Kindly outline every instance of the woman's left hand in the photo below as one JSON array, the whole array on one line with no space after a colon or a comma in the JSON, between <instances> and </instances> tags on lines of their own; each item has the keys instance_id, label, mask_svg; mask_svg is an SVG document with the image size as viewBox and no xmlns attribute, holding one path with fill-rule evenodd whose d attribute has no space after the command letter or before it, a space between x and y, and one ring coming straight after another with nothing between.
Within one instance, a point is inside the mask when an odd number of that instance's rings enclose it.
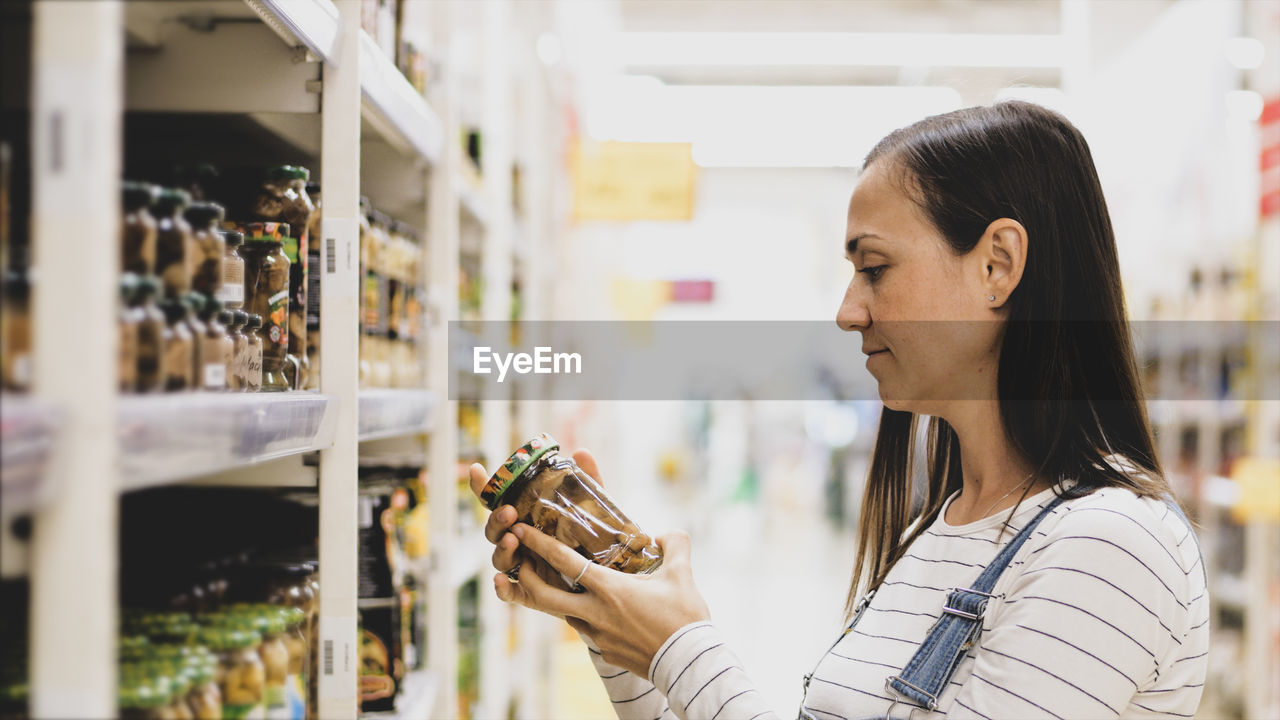
<instances>
[{"instance_id":1,"label":"woman's left hand","mask_svg":"<svg viewBox=\"0 0 1280 720\"><path fill-rule=\"evenodd\" d=\"M689 623L711 619L709 610L694 584L690 563L690 542L687 533L679 532L658 537L657 541L663 552L663 564L650 575L631 575L592 563L564 544L529 525L518 522L511 530L523 546L569 578L577 577L587 562L591 564L578 582L586 592L572 593L547 583L536 572L521 570L519 582L524 591L519 599L525 606L541 611L564 616L573 627L596 644L606 662L646 678L654 655L672 633ZM517 598L510 585L500 584L498 596L506 602Z\"/></svg>"}]
</instances>

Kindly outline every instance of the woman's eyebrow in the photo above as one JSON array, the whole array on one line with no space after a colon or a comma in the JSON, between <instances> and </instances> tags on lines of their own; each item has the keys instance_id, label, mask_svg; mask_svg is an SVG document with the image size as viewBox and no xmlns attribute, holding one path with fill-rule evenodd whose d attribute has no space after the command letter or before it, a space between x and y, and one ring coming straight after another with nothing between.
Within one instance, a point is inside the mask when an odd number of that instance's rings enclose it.
<instances>
[{"instance_id":1,"label":"woman's eyebrow","mask_svg":"<svg viewBox=\"0 0 1280 720\"><path fill-rule=\"evenodd\" d=\"M851 256L857 252L857 247L860 240L867 238L879 238L879 236L872 233L859 233L848 239L846 243L846 255Z\"/></svg>"}]
</instances>

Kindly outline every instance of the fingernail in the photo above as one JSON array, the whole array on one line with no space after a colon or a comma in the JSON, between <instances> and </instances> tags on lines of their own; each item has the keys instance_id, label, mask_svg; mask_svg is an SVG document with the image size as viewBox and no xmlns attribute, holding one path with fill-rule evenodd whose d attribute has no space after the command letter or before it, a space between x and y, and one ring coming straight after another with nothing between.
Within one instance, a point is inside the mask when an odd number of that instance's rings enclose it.
<instances>
[{"instance_id":1,"label":"fingernail","mask_svg":"<svg viewBox=\"0 0 1280 720\"><path fill-rule=\"evenodd\" d=\"M525 531L523 525L515 525L511 528L511 532L518 538L523 539L523 535Z\"/></svg>"},{"instance_id":2,"label":"fingernail","mask_svg":"<svg viewBox=\"0 0 1280 720\"><path fill-rule=\"evenodd\" d=\"M503 516L502 518L504 522L514 522L516 518L516 512L514 508L515 507L507 506L503 510Z\"/></svg>"}]
</instances>

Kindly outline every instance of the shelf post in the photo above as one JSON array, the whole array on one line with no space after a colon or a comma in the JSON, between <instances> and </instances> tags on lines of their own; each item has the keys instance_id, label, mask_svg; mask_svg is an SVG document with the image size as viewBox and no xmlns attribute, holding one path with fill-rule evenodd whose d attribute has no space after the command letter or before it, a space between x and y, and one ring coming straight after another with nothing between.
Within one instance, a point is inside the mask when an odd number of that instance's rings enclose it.
<instances>
[{"instance_id":1,"label":"shelf post","mask_svg":"<svg viewBox=\"0 0 1280 720\"><path fill-rule=\"evenodd\" d=\"M34 394L61 409L63 420L47 471L54 490L50 501L35 514L31 571L31 714L41 718L95 718L116 716L118 485L115 405L117 378L117 276L123 80L123 9L116 0L43 1L34 3L32 124L34 367Z\"/></svg>"},{"instance_id":2,"label":"shelf post","mask_svg":"<svg viewBox=\"0 0 1280 720\"><path fill-rule=\"evenodd\" d=\"M320 643L318 716L324 718L355 718L360 707L357 694L359 647L356 635L358 526L357 507L358 483L358 346L350 336L358 325L359 227L361 103L360 74L360 8L357 0L336 0L340 12L337 62L323 66L323 92L321 108L324 205L320 239L320 266L311 271L321 273L321 390L336 399L336 429L333 447L320 453L319 481Z\"/></svg>"}]
</instances>

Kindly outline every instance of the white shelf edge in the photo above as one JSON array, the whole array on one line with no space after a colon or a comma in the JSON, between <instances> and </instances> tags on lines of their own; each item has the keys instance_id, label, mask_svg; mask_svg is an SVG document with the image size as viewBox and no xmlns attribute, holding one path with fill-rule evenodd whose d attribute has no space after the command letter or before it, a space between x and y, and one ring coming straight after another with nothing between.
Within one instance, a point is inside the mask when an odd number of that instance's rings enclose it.
<instances>
[{"instance_id":1,"label":"white shelf edge","mask_svg":"<svg viewBox=\"0 0 1280 720\"><path fill-rule=\"evenodd\" d=\"M438 162L444 145L444 131L441 119L367 33L360 31L360 83L363 100L362 116L389 143L403 152L414 154L433 164Z\"/></svg>"},{"instance_id":2,"label":"white shelf edge","mask_svg":"<svg viewBox=\"0 0 1280 720\"><path fill-rule=\"evenodd\" d=\"M37 509L50 500L53 488L48 483L46 466L56 438L57 426L60 413L55 406L31 397L5 394L0 401L0 435L3 441L0 450L0 513L7 517L24 514Z\"/></svg>"},{"instance_id":3,"label":"white shelf edge","mask_svg":"<svg viewBox=\"0 0 1280 720\"><path fill-rule=\"evenodd\" d=\"M336 65L338 43L340 30L338 9L331 0L245 0L246 4L278 35L288 44L305 47L319 59L330 65Z\"/></svg>"},{"instance_id":4,"label":"white shelf edge","mask_svg":"<svg viewBox=\"0 0 1280 720\"><path fill-rule=\"evenodd\" d=\"M330 447L335 436L334 409L336 404L331 396L307 392L242 394L194 393L122 397L119 402L118 423L121 451L121 492L126 492L187 481Z\"/></svg>"},{"instance_id":5,"label":"white shelf edge","mask_svg":"<svg viewBox=\"0 0 1280 720\"><path fill-rule=\"evenodd\" d=\"M435 393L424 390L406 390L373 389L359 391L358 426L357 441L365 442L426 432L431 429L435 409L437 405Z\"/></svg>"},{"instance_id":6,"label":"white shelf edge","mask_svg":"<svg viewBox=\"0 0 1280 720\"><path fill-rule=\"evenodd\" d=\"M482 192L470 188L464 180L458 177L455 181L457 195L460 200L460 208L464 214L481 227L487 229L491 221L491 215L489 209L489 202Z\"/></svg>"}]
</instances>

